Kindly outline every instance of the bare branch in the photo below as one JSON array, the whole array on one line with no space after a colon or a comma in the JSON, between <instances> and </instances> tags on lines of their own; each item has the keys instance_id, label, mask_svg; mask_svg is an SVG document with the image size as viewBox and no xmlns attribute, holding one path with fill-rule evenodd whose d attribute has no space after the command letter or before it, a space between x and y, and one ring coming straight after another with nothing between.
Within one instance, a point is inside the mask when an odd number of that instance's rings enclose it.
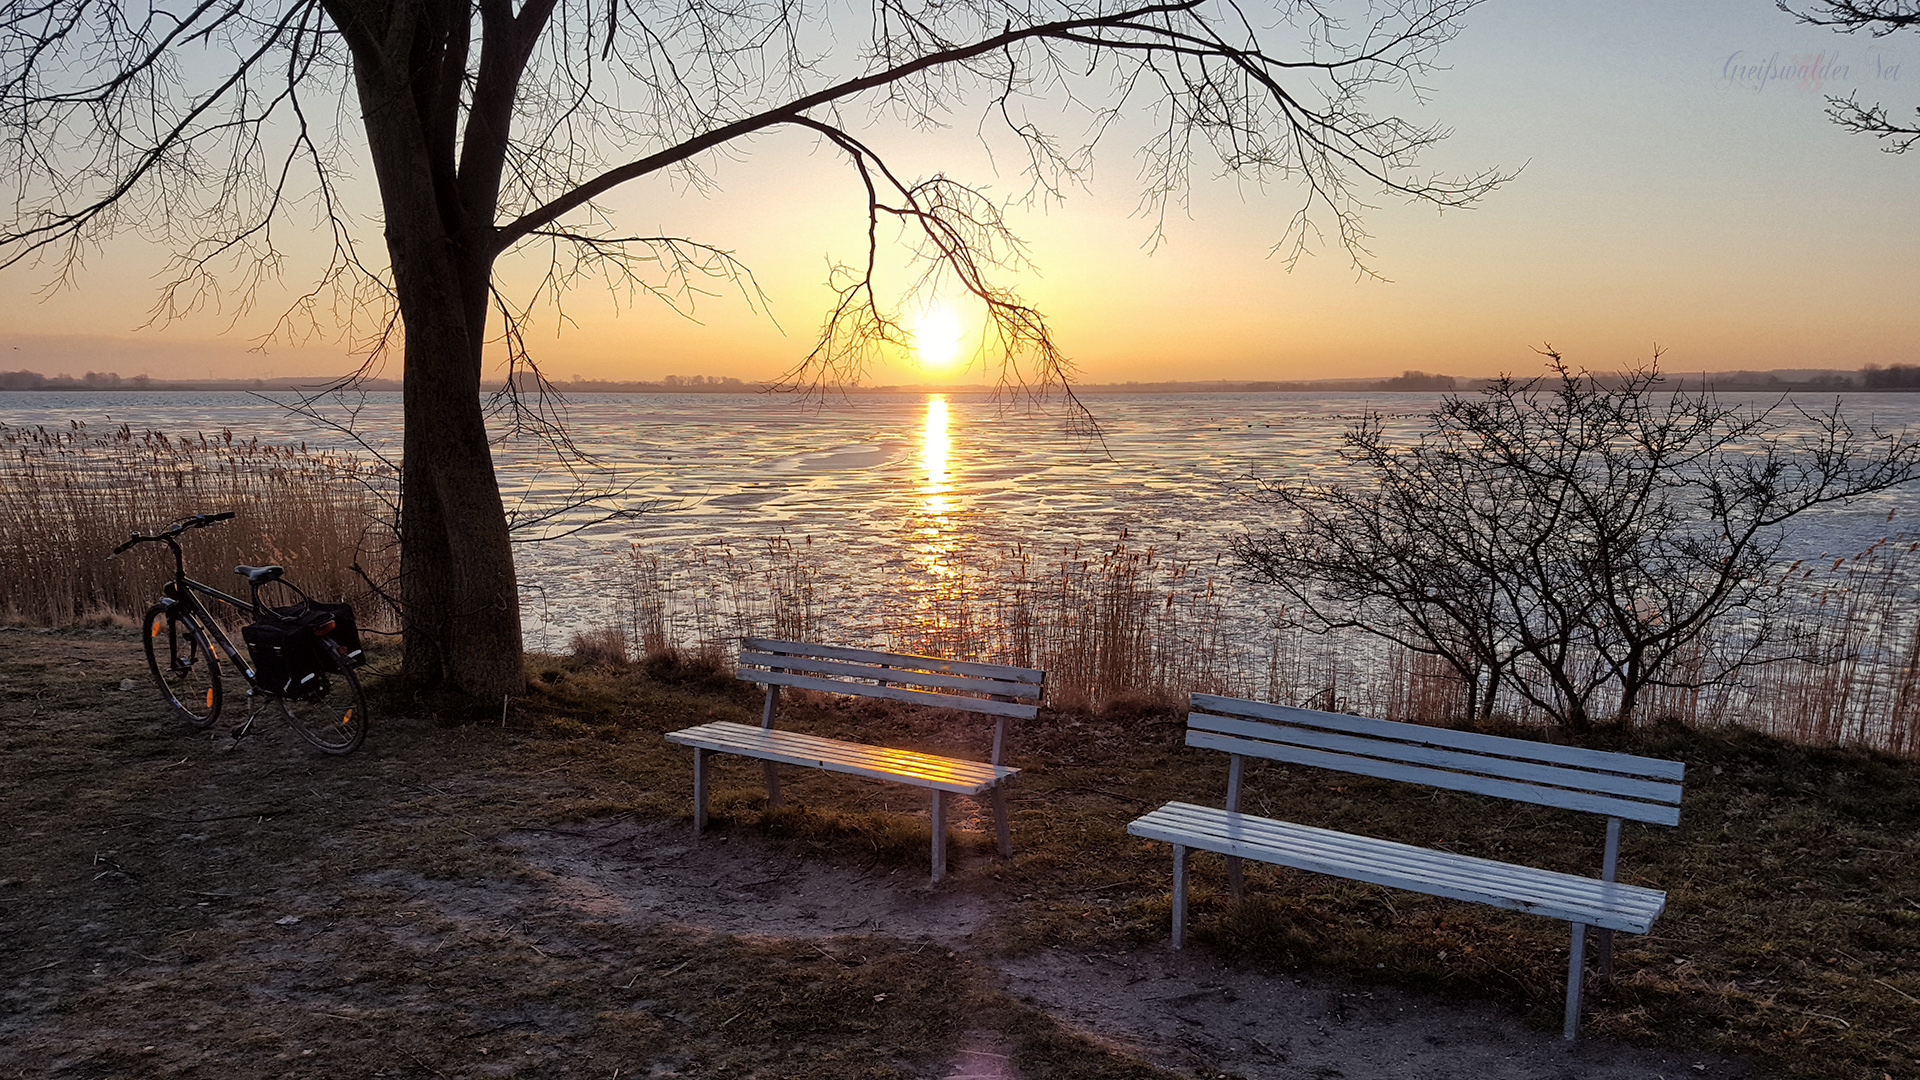
<instances>
[{"instance_id":1,"label":"bare branch","mask_svg":"<svg viewBox=\"0 0 1920 1080\"><path fill-rule=\"evenodd\" d=\"M1776 7L1804 24L1830 28L1840 33L1851 34L1863 31L1876 39L1902 30L1920 29L1920 4L1912 0L1817 0L1809 6L1798 6L1783 0L1777 0ZM1845 97L1827 96L1828 117L1848 133L1869 135L1885 144L1880 148L1887 153L1902 154L1920 140L1920 109L1915 109L1916 121L1911 125L1896 121L1881 104L1863 105L1854 93Z\"/></svg>"}]
</instances>

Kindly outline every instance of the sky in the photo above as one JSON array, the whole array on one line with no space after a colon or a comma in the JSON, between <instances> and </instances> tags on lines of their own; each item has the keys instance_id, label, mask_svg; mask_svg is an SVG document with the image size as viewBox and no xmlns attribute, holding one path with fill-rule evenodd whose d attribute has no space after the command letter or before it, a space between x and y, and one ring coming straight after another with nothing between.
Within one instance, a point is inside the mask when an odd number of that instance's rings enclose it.
<instances>
[{"instance_id":1,"label":"sky","mask_svg":"<svg viewBox=\"0 0 1920 1080\"><path fill-rule=\"evenodd\" d=\"M1009 222L1028 243L1033 268L1002 278L1045 312L1082 382L1383 377L1411 369L1466 376L1536 371L1548 343L1578 366L1604 372L1646 361L1657 347L1669 372L1920 364L1920 150L1895 157L1826 120L1823 94L1855 90L1909 116L1920 100L1920 34L1874 39L1800 26L1766 0L1590 3L1498 0L1474 11L1424 83L1425 101L1382 101L1454 133L1422 160L1439 172L1518 171L1471 210L1446 211L1374 198L1369 278L1337 247L1324 245L1289 269L1275 253L1300 194L1283 184L1264 190L1202 172L1157 246L1140 208L1136 145L1118 137L1103 144L1086 184L1058 205L1015 207ZM765 305L721 288L685 316L652 301L581 289L568 299L566 325L548 318L529 342L551 377L652 380L671 374L774 378L807 353L829 302L827 266L861 255L864 225L857 181L843 161L808 137L785 133L739 147L715 167L716 187L698 192L665 180L620 192L612 202L633 228L689 235L731 251L754 270ZM145 327L165 253L124 238L96 253L68 286L48 292L43 270L0 273L0 369L74 375L93 370L171 378L325 375L351 366L338 340L257 344L291 294L264 294L251 310L207 311L162 328ZM871 139L907 174L947 173L1004 192L1017 190L962 119L944 132L873 129ZM980 366L931 365L905 355L868 373L874 383L962 382L985 377ZM972 357L972 315L957 304L959 361ZM1788 68L1817 69L1820 78L1791 78Z\"/></svg>"}]
</instances>

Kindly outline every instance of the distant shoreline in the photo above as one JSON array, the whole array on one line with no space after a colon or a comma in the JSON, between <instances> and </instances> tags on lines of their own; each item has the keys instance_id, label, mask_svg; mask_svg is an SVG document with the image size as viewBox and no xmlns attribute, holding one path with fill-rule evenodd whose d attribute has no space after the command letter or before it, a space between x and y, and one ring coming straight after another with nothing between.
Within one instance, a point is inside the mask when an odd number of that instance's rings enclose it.
<instances>
[{"instance_id":1,"label":"distant shoreline","mask_svg":"<svg viewBox=\"0 0 1920 1080\"><path fill-rule=\"evenodd\" d=\"M1078 395L1216 393L1319 393L1472 392L1492 381L1488 378L1433 375L1412 371L1389 379L1254 380L1208 380L1075 384L1072 391ZM1853 371L1807 369L1715 372L1666 372L1666 379L1677 389L1707 388L1716 392L1859 392L1920 391L1920 367L1893 366L1886 369L1874 367ZM0 392L271 392L315 394L341 382L339 377L307 376L278 378L169 380L91 372L84 376L44 376L32 371L0 372ZM776 392L780 384L737 380L670 377L662 381L581 380L546 384L561 394L727 394ZM831 392L855 395L897 393L994 393L992 385L883 385L834 388ZM401 392L401 380L377 378L358 381L356 389L371 392Z\"/></svg>"}]
</instances>

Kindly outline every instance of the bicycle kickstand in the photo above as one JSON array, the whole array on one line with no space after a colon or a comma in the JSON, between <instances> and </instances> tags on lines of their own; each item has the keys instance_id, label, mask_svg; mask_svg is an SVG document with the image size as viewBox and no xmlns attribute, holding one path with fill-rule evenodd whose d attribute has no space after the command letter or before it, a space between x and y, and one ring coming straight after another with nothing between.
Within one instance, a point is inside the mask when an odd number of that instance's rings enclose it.
<instances>
[{"instance_id":1,"label":"bicycle kickstand","mask_svg":"<svg viewBox=\"0 0 1920 1080\"><path fill-rule=\"evenodd\" d=\"M247 704L247 713L244 719L231 729L231 737L237 742L250 734L257 715L255 708L253 689L249 689L246 696Z\"/></svg>"}]
</instances>

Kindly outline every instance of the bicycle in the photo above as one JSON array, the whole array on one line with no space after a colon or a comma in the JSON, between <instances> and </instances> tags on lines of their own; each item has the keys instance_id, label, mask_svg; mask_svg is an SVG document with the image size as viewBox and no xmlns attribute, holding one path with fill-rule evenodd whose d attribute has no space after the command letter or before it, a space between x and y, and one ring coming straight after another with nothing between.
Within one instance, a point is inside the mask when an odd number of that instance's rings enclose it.
<instances>
[{"instance_id":1,"label":"bicycle","mask_svg":"<svg viewBox=\"0 0 1920 1080\"><path fill-rule=\"evenodd\" d=\"M172 552L175 574L163 589L163 597L148 610L143 625L143 640L150 671L173 710L197 731L207 729L219 718L224 698L217 646L248 685L248 716L231 731L236 740L250 733L256 714L253 698L258 695L275 704L297 733L314 747L331 754L349 754L365 740L369 717L355 667L364 660L347 606L318 604L284 578L282 566L235 566L235 573L248 579L250 598L243 599L186 576L179 538L185 532L234 518L233 512L195 514L175 521L154 535L135 534L112 550L115 557L144 542L164 542ZM254 621L243 635L256 666L228 639L202 598L215 599L252 616ZM302 598L295 606L272 607L261 603L260 589L277 582Z\"/></svg>"}]
</instances>

